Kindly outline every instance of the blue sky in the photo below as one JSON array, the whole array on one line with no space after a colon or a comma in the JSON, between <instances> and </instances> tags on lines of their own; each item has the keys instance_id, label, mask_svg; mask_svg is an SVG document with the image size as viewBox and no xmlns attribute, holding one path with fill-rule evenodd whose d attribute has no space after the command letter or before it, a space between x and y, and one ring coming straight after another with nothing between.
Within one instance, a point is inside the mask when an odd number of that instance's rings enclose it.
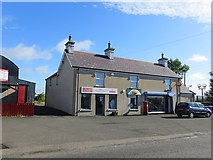
<instances>
[{"instance_id":1,"label":"blue sky","mask_svg":"<svg viewBox=\"0 0 213 160\"><path fill-rule=\"evenodd\" d=\"M209 73L211 69L211 1L207 0L203 2L192 0L185 2L179 0L175 1L159 1L152 2L142 1L139 3L124 3L120 2L116 3L88 2L48 2L44 3L34 2L29 3L17 2L2 2L2 54L16 63L20 69L20 78L31 81L36 82L36 92L39 93L45 90L45 78L56 72L61 59L64 45L70 34L76 43L75 50L87 51L89 52L103 54L109 40L115 49L115 56L147 61L152 62L157 62L163 52L166 57L170 59L178 58L185 64L190 65L190 70L187 75L187 86L192 85L191 89L200 95L200 91L196 88L198 83L202 84L204 83L209 84Z\"/></svg>"}]
</instances>

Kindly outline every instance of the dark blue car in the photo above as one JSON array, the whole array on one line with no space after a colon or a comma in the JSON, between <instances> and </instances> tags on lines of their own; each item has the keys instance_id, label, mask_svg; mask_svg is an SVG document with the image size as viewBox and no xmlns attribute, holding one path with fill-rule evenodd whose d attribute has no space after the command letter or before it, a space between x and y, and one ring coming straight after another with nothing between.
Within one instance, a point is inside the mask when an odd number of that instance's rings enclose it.
<instances>
[{"instance_id":1,"label":"dark blue car","mask_svg":"<svg viewBox=\"0 0 213 160\"><path fill-rule=\"evenodd\" d=\"M204 115L206 117L210 117L212 113L212 111L208 108L207 108L202 104L198 102L182 102L178 104L175 109L175 113L176 113L178 117L182 117L183 115L187 115L191 118L195 118L193 117L200 115Z\"/></svg>"}]
</instances>

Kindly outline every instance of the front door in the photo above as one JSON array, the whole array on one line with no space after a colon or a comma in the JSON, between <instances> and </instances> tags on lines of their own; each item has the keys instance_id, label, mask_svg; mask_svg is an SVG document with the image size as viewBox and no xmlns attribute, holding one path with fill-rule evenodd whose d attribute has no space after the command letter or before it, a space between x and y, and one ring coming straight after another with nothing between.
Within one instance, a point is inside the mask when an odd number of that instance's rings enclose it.
<instances>
[{"instance_id":1,"label":"front door","mask_svg":"<svg viewBox=\"0 0 213 160\"><path fill-rule=\"evenodd\" d=\"M105 101L105 96L103 95L96 95L96 115L104 115L104 111L105 105L104 107Z\"/></svg>"}]
</instances>

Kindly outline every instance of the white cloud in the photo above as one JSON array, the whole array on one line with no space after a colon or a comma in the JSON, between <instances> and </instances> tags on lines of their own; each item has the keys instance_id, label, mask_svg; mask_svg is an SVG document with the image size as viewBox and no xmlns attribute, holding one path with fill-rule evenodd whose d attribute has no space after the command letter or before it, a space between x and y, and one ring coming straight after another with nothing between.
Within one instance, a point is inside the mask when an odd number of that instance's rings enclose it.
<instances>
[{"instance_id":1,"label":"white cloud","mask_svg":"<svg viewBox=\"0 0 213 160\"><path fill-rule=\"evenodd\" d=\"M92 45L94 45L94 43L90 40L82 40L84 41L76 42L75 46L75 50L84 51L90 51Z\"/></svg>"},{"instance_id":2,"label":"white cloud","mask_svg":"<svg viewBox=\"0 0 213 160\"><path fill-rule=\"evenodd\" d=\"M2 15L2 25L4 25L9 22L12 22L14 19L15 18L11 15Z\"/></svg>"},{"instance_id":3,"label":"white cloud","mask_svg":"<svg viewBox=\"0 0 213 160\"><path fill-rule=\"evenodd\" d=\"M188 58L188 61L199 62L204 62L208 61L208 58L206 56L198 54L194 54L192 57Z\"/></svg>"},{"instance_id":4,"label":"white cloud","mask_svg":"<svg viewBox=\"0 0 213 160\"><path fill-rule=\"evenodd\" d=\"M82 41L75 41L74 48L74 50L81 51L90 51L92 46L93 44L94 46L94 42L90 40L84 40ZM67 42L67 38L65 38L56 45L55 50L61 53L63 53L63 51L65 48L65 43Z\"/></svg>"},{"instance_id":5,"label":"white cloud","mask_svg":"<svg viewBox=\"0 0 213 160\"><path fill-rule=\"evenodd\" d=\"M209 81L210 77L208 73L194 72L195 73L187 74L188 79L187 77L188 85L190 85L193 87L190 87L190 91L191 90L197 94L197 95L201 95L201 90L198 89L197 85L200 84L202 85L205 84L207 85L206 89L203 91L208 91L209 89Z\"/></svg>"},{"instance_id":6,"label":"white cloud","mask_svg":"<svg viewBox=\"0 0 213 160\"><path fill-rule=\"evenodd\" d=\"M28 74L34 74L35 73L40 75L43 74L48 74L49 72L49 66L38 66L40 67L33 68L25 67L21 68L21 73Z\"/></svg>"},{"instance_id":7,"label":"white cloud","mask_svg":"<svg viewBox=\"0 0 213 160\"><path fill-rule=\"evenodd\" d=\"M204 1L196 0L186 0L188 1L182 0L174 0L176 1L168 0L167 1L161 0L149 1L145 0L141 0L138 2L119 2L105 3L106 8L115 8L127 14L140 15L163 15L171 17L191 18L199 23L211 23L211 0L202 0Z\"/></svg>"},{"instance_id":8,"label":"white cloud","mask_svg":"<svg viewBox=\"0 0 213 160\"><path fill-rule=\"evenodd\" d=\"M0 18L0 25L1 23L0 30L14 30L19 29L19 28L16 23L15 25L11 22L14 22L15 19L14 16L10 15L2 15L1 19L2 18L1 20Z\"/></svg>"},{"instance_id":9,"label":"white cloud","mask_svg":"<svg viewBox=\"0 0 213 160\"><path fill-rule=\"evenodd\" d=\"M39 48L35 45L29 46L25 46L25 45L21 43L19 44L13 48L3 48L3 54L8 57L11 58L15 58L19 60L28 61L34 60L37 59L43 59L47 60L51 59L51 54L50 52L46 50L42 50L42 51L38 49Z\"/></svg>"},{"instance_id":10,"label":"white cloud","mask_svg":"<svg viewBox=\"0 0 213 160\"><path fill-rule=\"evenodd\" d=\"M21 70L22 73L32 74L33 72L33 68L23 67Z\"/></svg>"},{"instance_id":11,"label":"white cloud","mask_svg":"<svg viewBox=\"0 0 213 160\"><path fill-rule=\"evenodd\" d=\"M67 42L67 38L65 39L64 39L58 43L54 49L59 52L62 53L65 48L65 43Z\"/></svg>"},{"instance_id":12,"label":"white cloud","mask_svg":"<svg viewBox=\"0 0 213 160\"><path fill-rule=\"evenodd\" d=\"M206 80L207 78L205 74L201 73L192 73L189 78L191 80L198 81L202 80Z\"/></svg>"},{"instance_id":13,"label":"white cloud","mask_svg":"<svg viewBox=\"0 0 213 160\"><path fill-rule=\"evenodd\" d=\"M49 73L49 67L47 66L40 66L35 69L36 73L41 74L45 74Z\"/></svg>"}]
</instances>

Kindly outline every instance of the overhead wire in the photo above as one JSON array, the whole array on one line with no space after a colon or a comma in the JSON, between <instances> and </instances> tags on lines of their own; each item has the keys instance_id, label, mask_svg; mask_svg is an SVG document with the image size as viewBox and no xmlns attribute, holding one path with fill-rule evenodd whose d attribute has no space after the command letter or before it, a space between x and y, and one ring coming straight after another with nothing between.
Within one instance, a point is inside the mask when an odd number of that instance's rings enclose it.
<instances>
[{"instance_id":1,"label":"overhead wire","mask_svg":"<svg viewBox=\"0 0 213 160\"><path fill-rule=\"evenodd\" d=\"M197 37L207 33L210 33L212 31L204 31L206 32L202 32L194 35L189 36L174 40L166 42L152 46L145 49L144 50L144 51L156 48L166 45L178 42L188 39L195 37Z\"/></svg>"}]
</instances>

